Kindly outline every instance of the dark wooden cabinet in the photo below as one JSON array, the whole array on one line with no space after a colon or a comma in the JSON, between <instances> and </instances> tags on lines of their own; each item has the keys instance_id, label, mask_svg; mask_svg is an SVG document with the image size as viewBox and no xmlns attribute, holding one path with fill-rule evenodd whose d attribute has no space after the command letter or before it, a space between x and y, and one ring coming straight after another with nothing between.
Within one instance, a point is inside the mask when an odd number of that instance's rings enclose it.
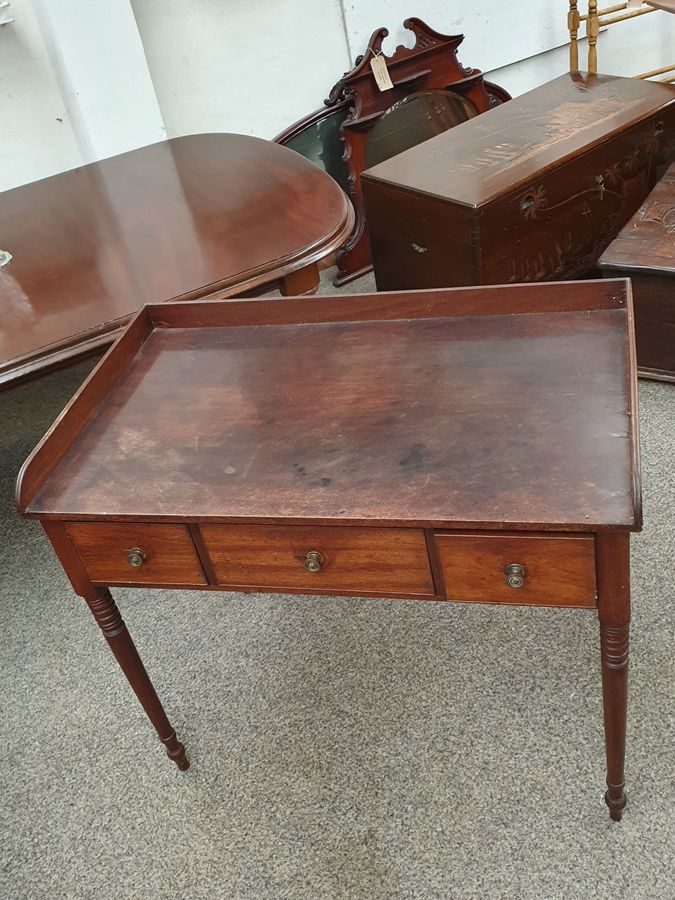
<instances>
[{"instance_id":1,"label":"dark wooden cabinet","mask_svg":"<svg viewBox=\"0 0 675 900\"><path fill-rule=\"evenodd\" d=\"M675 382L675 164L673 164L642 206L603 254L597 266L605 277L631 277L633 288L638 370L640 376Z\"/></svg>"},{"instance_id":2,"label":"dark wooden cabinet","mask_svg":"<svg viewBox=\"0 0 675 900\"><path fill-rule=\"evenodd\" d=\"M363 173L362 179L377 286L381 290L524 282L578 277L593 268L603 250L644 200L675 151L675 87L668 85L603 75L570 73L466 122Z\"/></svg>"}]
</instances>

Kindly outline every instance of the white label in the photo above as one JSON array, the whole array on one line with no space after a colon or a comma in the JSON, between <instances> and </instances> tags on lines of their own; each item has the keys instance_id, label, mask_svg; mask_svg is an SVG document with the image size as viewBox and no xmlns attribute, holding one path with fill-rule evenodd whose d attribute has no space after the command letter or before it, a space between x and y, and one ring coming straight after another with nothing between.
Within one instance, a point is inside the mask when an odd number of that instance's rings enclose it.
<instances>
[{"instance_id":1,"label":"white label","mask_svg":"<svg viewBox=\"0 0 675 900\"><path fill-rule=\"evenodd\" d=\"M394 86L391 80L384 56L379 55L370 60L370 65L372 70L378 87L380 91L385 91L393 88Z\"/></svg>"},{"instance_id":2,"label":"white label","mask_svg":"<svg viewBox=\"0 0 675 900\"><path fill-rule=\"evenodd\" d=\"M643 4L643 0L628 0L627 7L627 9L640 8Z\"/></svg>"}]
</instances>

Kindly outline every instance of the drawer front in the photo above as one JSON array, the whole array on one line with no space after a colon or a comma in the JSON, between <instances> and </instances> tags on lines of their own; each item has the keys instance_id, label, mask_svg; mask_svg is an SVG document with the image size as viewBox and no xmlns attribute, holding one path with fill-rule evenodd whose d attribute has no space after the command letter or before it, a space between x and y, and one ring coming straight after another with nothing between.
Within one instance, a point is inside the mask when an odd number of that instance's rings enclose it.
<instances>
[{"instance_id":1,"label":"drawer front","mask_svg":"<svg viewBox=\"0 0 675 900\"><path fill-rule=\"evenodd\" d=\"M391 593L433 596L434 590L424 532L420 529L403 529L329 526L323 527L297 526L243 526L207 525L200 528L203 542L211 562L218 583L231 586L249 586L262 589L283 590L301 589L318 593L343 591L379 594Z\"/></svg>"},{"instance_id":2,"label":"drawer front","mask_svg":"<svg viewBox=\"0 0 675 900\"><path fill-rule=\"evenodd\" d=\"M67 525L67 531L92 581L104 583L139 584L181 584L204 585L206 581L200 562L187 527L179 525L140 525L120 523L78 523Z\"/></svg>"},{"instance_id":3,"label":"drawer front","mask_svg":"<svg viewBox=\"0 0 675 900\"><path fill-rule=\"evenodd\" d=\"M595 568L595 544L593 535L547 536L436 533L435 540L445 586L445 594L449 600L578 607L594 607L596 603Z\"/></svg>"}]
</instances>

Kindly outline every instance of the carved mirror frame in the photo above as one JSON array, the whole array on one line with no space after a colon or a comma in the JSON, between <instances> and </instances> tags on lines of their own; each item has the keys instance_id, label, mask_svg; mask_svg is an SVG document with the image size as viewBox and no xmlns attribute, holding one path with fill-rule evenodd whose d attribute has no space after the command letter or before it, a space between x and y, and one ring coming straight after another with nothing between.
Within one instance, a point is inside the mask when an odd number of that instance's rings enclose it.
<instances>
[{"instance_id":1,"label":"carved mirror frame","mask_svg":"<svg viewBox=\"0 0 675 900\"><path fill-rule=\"evenodd\" d=\"M281 144L293 143L306 129L317 128L331 116L344 116L340 128L343 142L342 157L347 169L335 179L341 184L346 176L347 191L355 210L355 226L345 245L338 251L336 285L342 285L370 271L372 267L370 249L366 228L366 214L361 188L361 174L366 167L366 148L370 131L389 108L411 94L426 91L452 91L464 96L481 113L512 98L504 89L484 79L481 70L463 66L457 59L457 49L464 39L464 35L446 35L435 31L418 18L412 17L404 21L404 27L415 35L415 44L410 48L400 45L390 57L382 53L382 43L389 33L383 26L373 33L364 54L357 59L355 67L341 78L333 87L323 109L318 110L291 126L274 139ZM370 64L371 59L383 54L394 87L382 92L377 85Z\"/></svg>"}]
</instances>

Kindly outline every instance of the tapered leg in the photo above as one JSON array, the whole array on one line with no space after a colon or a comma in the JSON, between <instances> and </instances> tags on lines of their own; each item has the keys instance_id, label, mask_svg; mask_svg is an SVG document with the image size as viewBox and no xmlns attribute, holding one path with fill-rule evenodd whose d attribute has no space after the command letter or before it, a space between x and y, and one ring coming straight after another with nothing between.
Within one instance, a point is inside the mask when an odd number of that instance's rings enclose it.
<instances>
[{"instance_id":1,"label":"tapered leg","mask_svg":"<svg viewBox=\"0 0 675 900\"><path fill-rule=\"evenodd\" d=\"M189 766L184 747L178 740L176 734L167 717L114 600L107 588L92 588L84 598L87 603L117 660L165 747L167 754L181 770L186 770Z\"/></svg>"},{"instance_id":2,"label":"tapered leg","mask_svg":"<svg viewBox=\"0 0 675 900\"><path fill-rule=\"evenodd\" d=\"M598 584L598 607L600 626L603 697L607 769L607 790L605 798L612 819L619 822L627 800L624 788L624 770L627 705L630 609L629 588L630 569L629 548L629 535L625 533L598 533L596 537Z\"/></svg>"}]
</instances>

